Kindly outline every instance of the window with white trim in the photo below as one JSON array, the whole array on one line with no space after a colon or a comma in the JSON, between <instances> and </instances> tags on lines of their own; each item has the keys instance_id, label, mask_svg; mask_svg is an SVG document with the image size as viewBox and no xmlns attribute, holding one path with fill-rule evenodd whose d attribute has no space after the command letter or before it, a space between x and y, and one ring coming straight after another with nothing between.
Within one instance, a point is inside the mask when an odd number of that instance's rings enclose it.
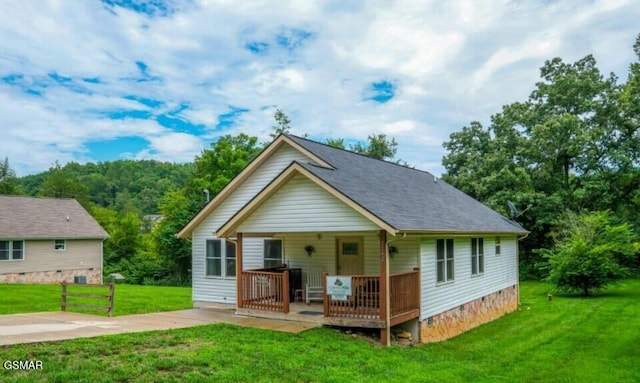
<instances>
[{"instance_id":1,"label":"window with white trim","mask_svg":"<svg viewBox=\"0 0 640 383\"><path fill-rule=\"evenodd\" d=\"M62 239L62 240L57 239L55 240L54 241L54 250L57 251L65 251L66 249L66 240Z\"/></svg>"},{"instance_id":2,"label":"window with white trim","mask_svg":"<svg viewBox=\"0 0 640 383\"><path fill-rule=\"evenodd\" d=\"M5 260L5 261L18 260L24 260L24 241L20 240L5 240L0 242L0 261Z\"/></svg>"},{"instance_id":3,"label":"window with white trim","mask_svg":"<svg viewBox=\"0 0 640 383\"><path fill-rule=\"evenodd\" d=\"M446 282L454 280L454 240L450 238L451 239L436 239L436 256L437 282L440 283Z\"/></svg>"},{"instance_id":4,"label":"window with white trim","mask_svg":"<svg viewBox=\"0 0 640 383\"><path fill-rule=\"evenodd\" d=\"M495 255L500 255L501 253L501 239L500 237L496 237L495 240Z\"/></svg>"},{"instance_id":5,"label":"window with white trim","mask_svg":"<svg viewBox=\"0 0 640 383\"><path fill-rule=\"evenodd\" d=\"M264 267L267 268L282 266L283 262L283 244L281 239L264 239Z\"/></svg>"},{"instance_id":6,"label":"window with white trim","mask_svg":"<svg viewBox=\"0 0 640 383\"><path fill-rule=\"evenodd\" d=\"M218 239L206 240L205 271L206 276L219 277L234 278L236 275L236 247L235 243Z\"/></svg>"},{"instance_id":7,"label":"window with white trim","mask_svg":"<svg viewBox=\"0 0 640 383\"><path fill-rule=\"evenodd\" d=\"M471 274L476 275L484 273L484 253L483 238L471 238Z\"/></svg>"}]
</instances>

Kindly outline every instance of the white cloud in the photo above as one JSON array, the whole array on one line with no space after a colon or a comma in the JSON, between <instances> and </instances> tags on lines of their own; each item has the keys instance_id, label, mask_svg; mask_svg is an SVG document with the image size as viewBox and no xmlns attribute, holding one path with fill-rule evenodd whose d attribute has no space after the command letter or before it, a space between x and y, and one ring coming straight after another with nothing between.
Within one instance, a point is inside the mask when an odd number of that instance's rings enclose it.
<instances>
[{"instance_id":1,"label":"white cloud","mask_svg":"<svg viewBox=\"0 0 640 383\"><path fill-rule=\"evenodd\" d=\"M151 136L148 138L150 142L150 147L142 151L136 155L136 159L153 159L178 163L192 161L195 154L199 154L204 146L201 140L189 134L181 133L166 133L156 136Z\"/></svg>"},{"instance_id":2,"label":"white cloud","mask_svg":"<svg viewBox=\"0 0 640 383\"><path fill-rule=\"evenodd\" d=\"M441 173L442 141L472 120L485 121L504 104L525 99L533 88L544 60L559 56L571 62L593 52L603 72L616 71L622 79L634 57L631 46L639 30L640 9L634 1L561 2L461 1L336 2L294 1L285 3L213 1L182 2L170 17L149 17L126 9L108 7L99 2L29 1L0 1L0 79L13 75L23 75L23 86L0 81L0 156L7 156L20 175L45 170L55 161L92 161L88 143L134 136L149 142L149 146L129 157L189 161L220 134L246 132L267 140L276 107L281 108L293 119L294 132L319 138L336 137L359 141L376 132L396 137L399 143L398 157L437 174ZM108 119L109 111L141 110L153 117L172 112L195 125L205 125L192 131L165 128L152 119ZM362 99L372 82L389 81L395 85L394 97L384 104ZM217 131L220 116L230 112L231 107L249 110L235 116L234 125ZM70 90L48 76L54 73L72 79L72 85L84 87L86 94ZM162 102L154 108L122 97L132 95ZM24 93L31 87L42 93L40 97ZM248 44L258 44L262 52L250 52ZM146 64L146 80L137 62ZM97 84L82 79L99 79Z\"/></svg>"}]
</instances>

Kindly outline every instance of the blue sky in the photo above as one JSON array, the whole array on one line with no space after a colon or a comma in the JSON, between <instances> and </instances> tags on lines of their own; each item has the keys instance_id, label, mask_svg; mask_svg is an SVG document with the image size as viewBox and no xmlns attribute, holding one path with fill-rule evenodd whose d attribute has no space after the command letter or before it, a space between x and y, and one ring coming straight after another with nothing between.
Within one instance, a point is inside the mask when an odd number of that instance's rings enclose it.
<instances>
[{"instance_id":1,"label":"blue sky","mask_svg":"<svg viewBox=\"0 0 640 383\"><path fill-rule=\"evenodd\" d=\"M546 1L302 1L98 0L76 1L8 0L0 2L0 153L21 176L44 171L54 163L101 161L124 159L151 159L187 163L222 135L244 132L266 140L273 124L273 113L279 107L291 117L294 134L308 134L311 139L343 138L348 142L364 141L369 134L385 133L399 142L398 157L419 168L438 174L442 173L443 140L475 119L485 123L505 104L526 99L539 79L539 70L544 61L559 56L569 63L593 53L603 74L614 72L625 80L629 64L636 60L631 47L639 31L640 4L639 0Z\"/></svg>"}]
</instances>

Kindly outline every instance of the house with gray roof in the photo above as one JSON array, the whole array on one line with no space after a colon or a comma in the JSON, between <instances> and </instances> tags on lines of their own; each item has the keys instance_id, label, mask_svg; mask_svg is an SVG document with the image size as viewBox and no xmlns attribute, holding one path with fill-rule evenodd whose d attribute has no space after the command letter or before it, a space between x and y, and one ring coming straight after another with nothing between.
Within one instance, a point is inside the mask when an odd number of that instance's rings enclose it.
<instances>
[{"instance_id":1,"label":"house with gray roof","mask_svg":"<svg viewBox=\"0 0 640 383\"><path fill-rule=\"evenodd\" d=\"M43 198L0 195L0 283L46 283L73 282L102 283L103 253L103 242L109 235L75 199Z\"/></svg>"},{"instance_id":2,"label":"house with gray roof","mask_svg":"<svg viewBox=\"0 0 640 383\"><path fill-rule=\"evenodd\" d=\"M420 343L444 340L515 310L518 304L518 240L528 232L517 224L427 172L375 159L292 135L280 135L202 209L177 235L192 241L193 301L197 307L226 304L234 305L238 314L273 318L307 320L328 325L379 329L381 342L388 345L395 330L402 329Z\"/></svg>"}]
</instances>

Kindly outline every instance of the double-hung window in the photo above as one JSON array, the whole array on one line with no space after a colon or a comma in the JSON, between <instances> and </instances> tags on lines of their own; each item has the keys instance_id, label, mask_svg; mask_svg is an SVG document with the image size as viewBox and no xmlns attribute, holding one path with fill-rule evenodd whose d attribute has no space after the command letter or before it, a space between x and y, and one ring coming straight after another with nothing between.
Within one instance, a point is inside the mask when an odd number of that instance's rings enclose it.
<instances>
[{"instance_id":1,"label":"double-hung window","mask_svg":"<svg viewBox=\"0 0 640 383\"><path fill-rule=\"evenodd\" d=\"M225 277L232 278L236 276L236 247L234 243L218 239L206 240L206 276L221 277Z\"/></svg>"},{"instance_id":2,"label":"double-hung window","mask_svg":"<svg viewBox=\"0 0 640 383\"><path fill-rule=\"evenodd\" d=\"M436 239L436 266L437 282L440 283L446 282L454 280L454 239Z\"/></svg>"},{"instance_id":3,"label":"double-hung window","mask_svg":"<svg viewBox=\"0 0 640 383\"><path fill-rule=\"evenodd\" d=\"M283 248L281 239L264 239L264 267L267 268L282 266L283 262Z\"/></svg>"},{"instance_id":4,"label":"double-hung window","mask_svg":"<svg viewBox=\"0 0 640 383\"><path fill-rule=\"evenodd\" d=\"M501 239L500 237L496 237L495 240L495 255L500 255L501 253Z\"/></svg>"},{"instance_id":5,"label":"double-hung window","mask_svg":"<svg viewBox=\"0 0 640 383\"><path fill-rule=\"evenodd\" d=\"M476 275L484 273L484 253L483 238L471 238L471 274Z\"/></svg>"},{"instance_id":6,"label":"double-hung window","mask_svg":"<svg viewBox=\"0 0 640 383\"><path fill-rule=\"evenodd\" d=\"M20 240L5 240L0 242L0 260L24 260L24 241Z\"/></svg>"}]
</instances>

